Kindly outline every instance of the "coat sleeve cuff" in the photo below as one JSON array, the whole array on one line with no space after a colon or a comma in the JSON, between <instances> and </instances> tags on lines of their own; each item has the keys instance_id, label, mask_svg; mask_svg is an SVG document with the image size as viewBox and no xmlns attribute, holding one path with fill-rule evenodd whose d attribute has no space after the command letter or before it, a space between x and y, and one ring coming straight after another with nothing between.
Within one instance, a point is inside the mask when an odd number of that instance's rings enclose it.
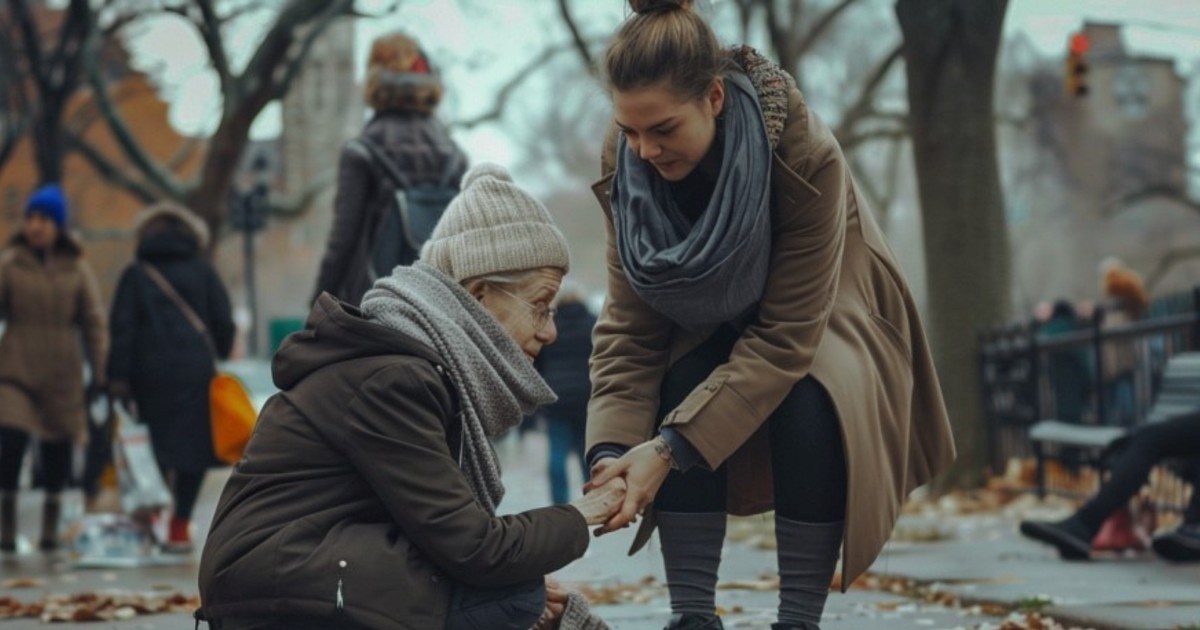
<instances>
[{"instance_id":1,"label":"coat sleeve cuff","mask_svg":"<svg viewBox=\"0 0 1200 630\"><path fill-rule=\"evenodd\" d=\"M698 450L678 431L671 427L664 427L660 434L671 448L671 454L675 467L682 472L686 472L703 460Z\"/></svg>"},{"instance_id":2,"label":"coat sleeve cuff","mask_svg":"<svg viewBox=\"0 0 1200 630\"><path fill-rule=\"evenodd\" d=\"M595 465L599 460L608 457L615 458L619 458L625 454L631 448L614 443L602 443L593 447L586 457L589 469Z\"/></svg>"}]
</instances>

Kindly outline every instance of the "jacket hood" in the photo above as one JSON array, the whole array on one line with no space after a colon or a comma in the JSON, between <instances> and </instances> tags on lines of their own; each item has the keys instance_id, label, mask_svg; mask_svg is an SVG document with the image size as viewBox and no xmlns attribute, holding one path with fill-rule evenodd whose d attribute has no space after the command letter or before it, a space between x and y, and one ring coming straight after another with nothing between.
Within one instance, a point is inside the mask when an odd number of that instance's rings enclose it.
<instances>
[{"instance_id":1,"label":"jacket hood","mask_svg":"<svg viewBox=\"0 0 1200 630\"><path fill-rule=\"evenodd\" d=\"M339 300L327 293L322 293L315 302L303 330L289 336L274 356L272 363L272 372L275 385L282 390L289 390L307 376L325 367L346 361L384 355L404 355L421 357L437 365L444 365L444 361L427 345L399 331L368 321L359 308Z\"/></svg>"},{"instance_id":2,"label":"jacket hood","mask_svg":"<svg viewBox=\"0 0 1200 630\"><path fill-rule=\"evenodd\" d=\"M150 234L142 238L138 244L136 253L138 260L155 261L174 259L186 259L195 257L199 255L199 245L196 240L186 235L173 232L161 232Z\"/></svg>"},{"instance_id":3,"label":"jacket hood","mask_svg":"<svg viewBox=\"0 0 1200 630\"><path fill-rule=\"evenodd\" d=\"M148 207L139 214L135 221L135 232L139 241L146 237L146 229L153 220L163 217L171 217L177 219L192 236L195 240L199 249L207 248L210 238L209 228L202 218L190 210L178 204L171 202L159 202Z\"/></svg>"}]
</instances>

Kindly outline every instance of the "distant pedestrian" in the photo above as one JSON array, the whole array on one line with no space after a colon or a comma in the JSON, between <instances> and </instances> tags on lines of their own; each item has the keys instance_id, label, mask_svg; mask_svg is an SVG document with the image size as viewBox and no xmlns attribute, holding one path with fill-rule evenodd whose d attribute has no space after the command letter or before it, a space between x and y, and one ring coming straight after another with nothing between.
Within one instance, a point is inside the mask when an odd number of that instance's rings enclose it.
<instances>
[{"instance_id":1,"label":"distant pedestrian","mask_svg":"<svg viewBox=\"0 0 1200 630\"><path fill-rule=\"evenodd\" d=\"M1054 397L1056 419L1077 424L1082 422L1084 408L1091 389L1091 372L1086 351L1082 347L1058 350L1048 353L1048 372ZM1050 316L1038 329L1039 334L1052 341L1055 336L1067 334L1085 328L1071 303L1065 300L1058 300L1052 304Z\"/></svg>"},{"instance_id":2,"label":"distant pedestrian","mask_svg":"<svg viewBox=\"0 0 1200 630\"><path fill-rule=\"evenodd\" d=\"M103 391L108 340L105 317L93 273L83 255L82 246L67 232L68 202L61 188L54 183L38 189L28 200L21 228L0 259L0 316L7 325L0 342L0 551L15 551L17 530L16 503L19 475L31 435L39 441L45 493L40 548L47 551L58 548L58 524L61 514L61 495L70 474L72 442L83 442L87 436L86 401ZM93 379L86 396L83 382L84 358L80 342L81 333Z\"/></svg>"},{"instance_id":3,"label":"distant pedestrian","mask_svg":"<svg viewBox=\"0 0 1200 630\"><path fill-rule=\"evenodd\" d=\"M398 185L390 171L394 169L414 187L449 187L452 196L468 164L465 156L434 113L444 91L440 76L415 39L399 32L378 37L371 45L366 78L366 102L375 112L358 137L345 144L341 152L332 230L320 268L314 297L325 291L351 304L357 304L375 279L389 275L394 264L409 264L418 257L422 235L414 233L423 227L432 228L437 218L413 217L399 222L395 196ZM414 198L408 204L417 207Z\"/></svg>"},{"instance_id":4,"label":"distant pedestrian","mask_svg":"<svg viewBox=\"0 0 1200 630\"><path fill-rule=\"evenodd\" d=\"M166 201L147 208L138 218L136 260L123 271L113 303L111 323L113 346L108 365L110 391L118 401L135 411L136 418L148 426L155 455L173 494L174 509L165 549L184 554L192 549L190 526L192 513L207 470L222 465L213 454L208 387L215 371L215 360L228 358L236 334L228 294L214 268L200 255L208 245L209 233L204 221L184 207ZM209 332L202 336L190 321L193 313ZM176 296L193 312L189 314L176 303Z\"/></svg>"},{"instance_id":5,"label":"distant pedestrian","mask_svg":"<svg viewBox=\"0 0 1200 630\"><path fill-rule=\"evenodd\" d=\"M589 360L592 350L591 334L597 319L588 309L579 290L567 285L561 292L554 321L558 332L558 341L543 350L535 364L539 372L557 395L558 401L543 408L541 414L546 422L549 439L549 472L552 499L555 504L566 503L570 498L567 461L572 456L576 458L583 480L587 481L588 475L584 452L588 401L590 396Z\"/></svg>"},{"instance_id":6,"label":"distant pedestrian","mask_svg":"<svg viewBox=\"0 0 1200 630\"><path fill-rule=\"evenodd\" d=\"M1176 530L1160 535L1153 540L1152 546L1157 554L1168 561L1187 562L1200 561L1200 473L1200 413L1195 412L1160 422L1140 426L1116 445L1110 475L1093 498L1068 518L1060 521L1023 521L1020 526L1021 533L1028 537L1055 546L1062 558L1068 560L1090 560L1094 539L1100 531L1103 523L1112 515L1128 508L1129 502L1148 480L1152 468L1166 458L1183 458L1187 460L1193 491L1181 525Z\"/></svg>"},{"instance_id":7,"label":"distant pedestrian","mask_svg":"<svg viewBox=\"0 0 1200 630\"><path fill-rule=\"evenodd\" d=\"M1132 338L1105 340L1101 356L1107 417L1101 423L1120 426L1132 426L1136 421L1137 406L1135 380L1139 364L1138 342ZM1105 258L1100 265L1104 303L1102 329L1107 332L1133 323L1142 318L1149 308L1150 300L1140 275L1116 258Z\"/></svg>"}]
</instances>

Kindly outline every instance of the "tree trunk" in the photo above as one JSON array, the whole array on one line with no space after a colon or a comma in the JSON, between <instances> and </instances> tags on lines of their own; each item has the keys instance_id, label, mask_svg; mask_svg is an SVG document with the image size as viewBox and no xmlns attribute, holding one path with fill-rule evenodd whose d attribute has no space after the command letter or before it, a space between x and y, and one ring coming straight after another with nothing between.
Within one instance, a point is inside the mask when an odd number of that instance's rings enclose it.
<instances>
[{"instance_id":1,"label":"tree trunk","mask_svg":"<svg viewBox=\"0 0 1200 630\"><path fill-rule=\"evenodd\" d=\"M995 64L1007 0L897 0L896 11L903 35L913 147L923 221L928 289L930 337L960 455L955 465L939 484L968 487L978 484L986 461L987 436L981 400L976 331L981 326L1001 321L1010 314L1010 257L993 122L993 101Z\"/></svg>"}]
</instances>

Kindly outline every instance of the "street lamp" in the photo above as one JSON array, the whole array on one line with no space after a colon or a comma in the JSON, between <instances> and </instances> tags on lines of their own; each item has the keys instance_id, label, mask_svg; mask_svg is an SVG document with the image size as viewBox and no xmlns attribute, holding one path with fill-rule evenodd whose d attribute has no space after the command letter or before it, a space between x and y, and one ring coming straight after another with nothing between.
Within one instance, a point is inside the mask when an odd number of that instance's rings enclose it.
<instances>
[{"instance_id":1,"label":"street lamp","mask_svg":"<svg viewBox=\"0 0 1200 630\"><path fill-rule=\"evenodd\" d=\"M244 270L247 306L250 313L247 348L247 356L258 356L258 334L259 328L255 274L255 264L254 233L265 227L268 209L269 195L269 184L268 159L260 152L251 162L250 169L252 184L249 190L241 190L234 188L231 192L230 218L232 227L243 232L244 242Z\"/></svg>"}]
</instances>

